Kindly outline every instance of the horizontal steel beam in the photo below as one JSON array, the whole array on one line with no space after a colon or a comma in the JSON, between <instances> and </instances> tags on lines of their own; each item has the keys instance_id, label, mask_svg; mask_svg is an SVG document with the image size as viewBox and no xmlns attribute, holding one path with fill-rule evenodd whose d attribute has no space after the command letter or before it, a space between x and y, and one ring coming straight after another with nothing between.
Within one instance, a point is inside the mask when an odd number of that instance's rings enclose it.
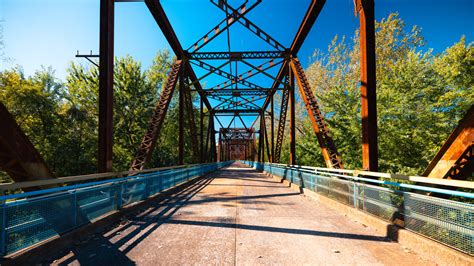
<instances>
[{"instance_id":1,"label":"horizontal steel beam","mask_svg":"<svg viewBox=\"0 0 474 266\"><path fill-rule=\"evenodd\" d=\"M193 60L233 60L235 61L247 59L263 59L280 58L284 58L288 57L289 53L285 51L242 51L240 52L204 52L186 53L185 55L188 59Z\"/></svg>"},{"instance_id":2,"label":"horizontal steel beam","mask_svg":"<svg viewBox=\"0 0 474 266\"><path fill-rule=\"evenodd\" d=\"M159 0L145 0L145 3L162 32L170 45L178 60L183 59L185 52L180 43L171 25ZM185 64L185 68L191 80L191 81L201 97L203 98L204 103L208 109L212 108L207 98L203 93L203 89L194 71L188 61L186 59Z\"/></svg>"},{"instance_id":3,"label":"horizontal steel beam","mask_svg":"<svg viewBox=\"0 0 474 266\"><path fill-rule=\"evenodd\" d=\"M228 89L226 90L205 90L205 94L207 95L222 96L233 96L237 97L242 96L256 96L267 95L273 90L269 89L263 89L259 90L251 89Z\"/></svg>"},{"instance_id":4,"label":"horizontal steel beam","mask_svg":"<svg viewBox=\"0 0 474 266\"><path fill-rule=\"evenodd\" d=\"M256 108L254 109L232 109L214 110L211 112L214 114L227 114L232 113L236 115L242 114L246 114L251 113L260 114L262 110L260 109L256 109Z\"/></svg>"}]
</instances>

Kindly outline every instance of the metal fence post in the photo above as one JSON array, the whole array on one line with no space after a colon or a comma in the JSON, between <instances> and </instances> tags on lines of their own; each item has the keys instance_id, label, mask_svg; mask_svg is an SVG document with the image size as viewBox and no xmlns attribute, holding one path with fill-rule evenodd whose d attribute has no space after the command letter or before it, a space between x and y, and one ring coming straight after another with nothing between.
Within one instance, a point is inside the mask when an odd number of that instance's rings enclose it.
<instances>
[{"instance_id":1,"label":"metal fence post","mask_svg":"<svg viewBox=\"0 0 474 266\"><path fill-rule=\"evenodd\" d=\"M77 227L77 217L78 207L79 207L77 203L77 190L74 190L73 193L73 202L74 206L73 215L74 227Z\"/></svg>"},{"instance_id":2,"label":"metal fence post","mask_svg":"<svg viewBox=\"0 0 474 266\"><path fill-rule=\"evenodd\" d=\"M117 206L118 211L120 208L121 210L122 204L122 199L123 195L124 185L123 183L120 183L118 195Z\"/></svg>"},{"instance_id":3,"label":"metal fence post","mask_svg":"<svg viewBox=\"0 0 474 266\"><path fill-rule=\"evenodd\" d=\"M353 184L353 202L354 208L358 209L358 188L356 184L356 182L352 182Z\"/></svg>"},{"instance_id":4,"label":"metal fence post","mask_svg":"<svg viewBox=\"0 0 474 266\"><path fill-rule=\"evenodd\" d=\"M145 186L144 199L147 199L149 197L150 191L150 181L151 177L145 177Z\"/></svg>"},{"instance_id":5,"label":"metal fence post","mask_svg":"<svg viewBox=\"0 0 474 266\"><path fill-rule=\"evenodd\" d=\"M1 255L5 255L6 253L6 216L6 205L4 204L2 204L2 221L1 244Z\"/></svg>"}]
</instances>

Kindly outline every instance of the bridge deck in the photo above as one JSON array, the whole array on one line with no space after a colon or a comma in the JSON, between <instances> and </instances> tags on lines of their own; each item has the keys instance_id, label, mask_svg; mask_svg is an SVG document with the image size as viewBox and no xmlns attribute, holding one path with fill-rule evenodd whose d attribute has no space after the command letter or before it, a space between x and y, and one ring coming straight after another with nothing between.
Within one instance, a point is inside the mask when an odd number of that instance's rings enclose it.
<instances>
[{"instance_id":1,"label":"bridge deck","mask_svg":"<svg viewBox=\"0 0 474 266\"><path fill-rule=\"evenodd\" d=\"M160 264L224 264L228 265L237 264L380 264L414 265L427 264L415 254L403 248L399 244L388 241L379 233L342 215L315 201L310 200L284 185L269 178L241 164L235 164L216 173L211 177L199 181L170 198L153 204L147 209L141 210L131 217L108 229L102 234L98 234L68 250L61 252L49 261L55 264L93 264L97 265Z\"/></svg>"}]
</instances>

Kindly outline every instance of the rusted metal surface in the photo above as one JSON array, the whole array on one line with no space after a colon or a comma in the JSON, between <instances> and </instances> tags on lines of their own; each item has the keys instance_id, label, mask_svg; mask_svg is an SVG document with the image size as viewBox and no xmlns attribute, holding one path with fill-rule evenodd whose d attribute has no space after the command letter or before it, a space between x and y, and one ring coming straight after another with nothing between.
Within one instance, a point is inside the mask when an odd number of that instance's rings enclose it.
<instances>
[{"instance_id":1,"label":"rusted metal surface","mask_svg":"<svg viewBox=\"0 0 474 266\"><path fill-rule=\"evenodd\" d=\"M185 102L185 84L183 75L184 69L183 69L179 75L179 90L178 113L179 111L178 118L178 165L183 165L184 163L184 141L185 143L184 136L184 124Z\"/></svg>"},{"instance_id":2,"label":"rusted metal surface","mask_svg":"<svg viewBox=\"0 0 474 266\"><path fill-rule=\"evenodd\" d=\"M206 34L193 44L186 50L189 52L196 52L201 49L211 41L218 36L246 14L258 5L262 0L248 0L235 9L229 14L226 13L226 17L222 20L214 27L207 32ZM220 6L224 3L222 1L218 1L217 5ZM211 2L215 3L215 1L211 0Z\"/></svg>"},{"instance_id":3,"label":"rusted metal surface","mask_svg":"<svg viewBox=\"0 0 474 266\"><path fill-rule=\"evenodd\" d=\"M290 93L290 90L284 90L282 94L282 98L281 103L279 120L278 127L276 143L275 151L274 162L279 163L280 161L281 150L282 148L285 131L286 120L288 105Z\"/></svg>"},{"instance_id":4,"label":"rusted metal surface","mask_svg":"<svg viewBox=\"0 0 474 266\"><path fill-rule=\"evenodd\" d=\"M246 28L252 32L253 34L261 39L271 46L280 51L283 51L287 49L280 43L275 39L268 34L262 29L248 19L244 16L242 16L236 21ZM228 10L234 13L234 14L239 12L226 2L228 1L226 1L218 0L217 3L213 0L210 1L223 11L224 11L226 14Z\"/></svg>"},{"instance_id":5,"label":"rusted metal surface","mask_svg":"<svg viewBox=\"0 0 474 266\"><path fill-rule=\"evenodd\" d=\"M325 4L325 0L311 0L310 6L309 6L307 11L294 38L292 44L288 50L291 55L296 56L298 53L303 43L310 31ZM276 77L277 80L282 81L287 72L288 62L290 61L285 61L281 67ZM264 111L268 106L271 100L268 98L263 105ZM277 88L278 84L276 81L271 88Z\"/></svg>"},{"instance_id":6,"label":"rusted metal surface","mask_svg":"<svg viewBox=\"0 0 474 266\"><path fill-rule=\"evenodd\" d=\"M200 98L200 142L199 140L200 146L200 161L201 163L205 162L204 147L204 105L203 100L204 99Z\"/></svg>"},{"instance_id":7,"label":"rusted metal surface","mask_svg":"<svg viewBox=\"0 0 474 266\"><path fill-rule=\"evenodd\" d=\"M360 49L361 91L361 106L362 128L362 147L363 169L371 171L378 171L378 164L377 119L376 96L376 71L375 48L375 31L374 8L374 0L355 0L356 10L359 14L360 26Z\"/></svg>"},{"instance_id":8,"label":"rusted metal surface","mask_svg":"<svg viewBox=\"0 0 474 266\"><path fill-rule=\"evenodd\" d=\"M270 162L274 162L275 149L274 140L274 98L272 95L271 99L270 108L271 108L270 117L270 131L271 131L270 135L271 143L270 142L271 148L271 155Z\"/></svg>"},{"instance_id":9,"label":"rusted metal surface","mask_svg":"<svg viewBox=\"0 0 474 266\"><path fill-rule=\"evenodd\" d=\"M232 128L229 127L225 128L220 128L219 133L219 143L218 147L219 153L219 161L236 160L244 160L250 156L251 156L251 146L254 145L254 129L245 127L243 128Z\"/></svg>"},{"instance_id":10,"label":"rusted metal surface","mask_svg":"<svg viewBox=\"0 0 474 266\"><path fill-rule=\"evenodd\" d=\"M9 174L13 181L18 182L49 179L55 177L48 167L40 154L16 122L14 118L8 111L4 105L0 102L0 156L0 169Z\"/></svg>"},{"instance_id":11,"label":"rusted metal surface","mask_svg":"<svg viewBox=\"0 0 474 266\"><path fill-rule=\"evenodd\" d=\"M321 112L317 101L311 89L302 67L298 59L294 58L291 62L291 66L297 82L302 97L305 103L305 106L307 110L315 133L325 161L328 168L343 168L342 162L340 156L337 151L335 144L330 134L329 129L324 121L324 117Z\"/></svg>"},{"instance_id":12,"label":"rusted metal surface","mask_svg":"<svg viewBox=\"0 0 474 266\"><path fill-rule=\"evenodd\" d=\"M99 123L98 172L107 172L112 171L113 143L113 89L114 73L113 69L114 65L114 0L100 0L100 44L99 51L100 55L99 60Z\"/></svg>"},{"instance_id":13,"label":"rusted metal surface","mask_svg":"<svg viewBox=\"0 0 474 266\"><path fill-rule=\"evenodd\" d=\"M428 166L423 175L432 178L463 179L465 179L472 176L474 165L473 153L474 137L474 105L472 105L462 120L460 120L458 126L453 131Z\"/></svg>"},{"instance_id":14,"label":"rusted metal surface","mask_svg":"<svg viewBox=\"0 0 474 266\"><path fill-rule=\"evenodd\" d=\"M159 99L147 130L143 138L134 160L130 169L133 170L142 170L147 162L149 161L158 137L166 115L169 105L171 101L174 90L178 81L178 78L182 69L183 64L181 60L177 60L173 65Z\"/></svg>"},{"instance_id":15,"label":"rusted metal surface","mask_svg":"<svg viewBox=\"0 0 474 266\"><path fill-rule=\"evenodd\" d=\"M178 60L185 58L185 52L182 47L179 41L159 0L144 0L147 6L154 19L157 23L161 30L171 47ZM188 71L189 78L200 95L202 98L203 96L204 103L208 109L212 108L208 100L204 95L203 90L200 83L195 81L199 80L198 79L192 68L189 63L189 61L184 62Z\"/></svg>"},{"instance_id":16,"label":"rusted metal surface","mask_svg":"<svg viewBox=\"0 0 474 266\"><path fill-rule=\"evenodd\" d=\"M295 76L293 72L289 68L288 75L289 91L290 119L290 153L289 164L294 165L296 165L296 139L295 110L296 109L295 102L295 83L294 85ZM291 68L291 66L288 67Z\"/></svg>"},{"instance_id":17,"label":"rusted metal surface","mask_svg":"<svg viewBox=\"0 0 474 266\"><path fill-rule=\"evenodd\" d=\"M236 61L234 60L255 59L265 59L280 58L284 58L287 56L287 52L283 51L241 51L237 52L202 52L190 53L186 54L186 57L191 60L231 60Z\"/></svg>"}]
</instances>

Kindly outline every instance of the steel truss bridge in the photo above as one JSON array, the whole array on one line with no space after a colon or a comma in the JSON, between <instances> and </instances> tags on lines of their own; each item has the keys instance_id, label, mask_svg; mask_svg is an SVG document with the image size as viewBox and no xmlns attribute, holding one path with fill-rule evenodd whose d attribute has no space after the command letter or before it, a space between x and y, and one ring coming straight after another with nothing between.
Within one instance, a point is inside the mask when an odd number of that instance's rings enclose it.
<instances>
[{"instance_id":1,"label":"steel truss bridge","mask_svg":"<svg viewBox=\"0 0 474 266\"><path fill-rule=\"evenodd\" d=\"M114 8L116 3L128 0L100 0L100 29L99 70L99 123L98 174L56 178L8 110L0 102L0 168L9 174L16 183L0 185L0 190L7 193L0 197L1 209L0 253L7 257L21 250L31 250L18 255L20 261L28 261L39 255L30 256L36 249L44 251L52 246L37 244L61 234L56 243L64 238L80 237L69 232L93 225L105 215L110 218L115 211L133 209L134 204L162 197L172 197L184 193L187 202L207 184L223 185L208 178L212 175L231 182L235 186L252 186L253 182L272 182L253 172L246 175L247 181L237 182L233 176L244 175L233 168L244 169L252 167L299 188L302 193L310 192L328 198L331 204L342 203L352 208L375 216L395 227L406 229L449 246L447 251L433 243L424 241L449 260L460 262L472 261L474 230L472 223L474 205L465 202L474 199L472 182L465 181L473 173L474 107L470 109L432 161L422 177L407 176L378 173L374 0L355 0L354 5L360 24L360 76L362 131L362 150L363 166L361 171L344 169L344 163L298 57L298 53L325 4L325 0L311 0L289 47L247 18L249 13L258 11L262 0L244 0L238 7L223 0L210 0L210 5L225 16L217 25L203 30L204 34L185 49L179 39L159 0L144 0L145 4L170 45L176 57L170 70L154 111L128 172L112 172L113 122ZM146 169L164 123L171 100L177 92L179 99L179 159L176 167L153 169ZM296 92L304 103L327 168L317 168L296 165L295 108ZM213 43L217 37L227 34L234 25L239 25L269 46L268 50L246 51L216 51L205 52L203 48ZM290 160L281 164L282 143L289 126ZM191 139L192 161L184 162L186 129ZM244 229L289 232L267 226L254 226L239 225ZM213 77L218 77L222 82L206 88L201 83ZM360 239L356 234L332 234L331 236ZM320 232L301 230L295 234L325 235ZM275 108L275 97L278 93L281 97L280 107ZM246 124L243 117L255 117L251 125ZM231 117L229 125L222 124L222 117ZM261 77L271 81L271 85L260 83ZM241 121L242 127L231 127L234 121ZM232 223L219 226L240 228ZM218 226L202 221L198 225ZM195 113L199 113L199 125L195 120ZM93 55L77 55L89 59ZM192 192L192 186L200 186L196 191ZM386 236L394 238L391 230ZM262 195L247 196L253 199Z\"/></svg>"}]
</instances>

